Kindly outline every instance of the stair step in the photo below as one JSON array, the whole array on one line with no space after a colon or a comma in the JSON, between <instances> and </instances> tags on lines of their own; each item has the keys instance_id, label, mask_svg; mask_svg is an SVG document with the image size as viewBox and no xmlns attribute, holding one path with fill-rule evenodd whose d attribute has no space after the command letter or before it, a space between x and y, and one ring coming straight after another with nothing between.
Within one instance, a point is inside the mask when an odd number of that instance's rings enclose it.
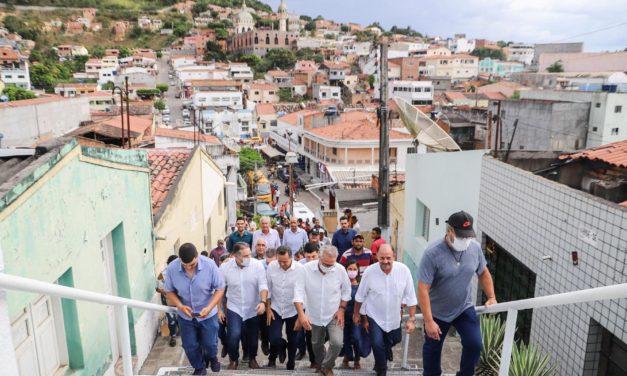
<instances>
[{"instance_id":1,"label":"stair step","mask_svg":"<svg viewBox=\"0 0 627 376\"><path fill-rule=\"evenodd\" d=\"M225 364L219 374L234 375L274 375L278 376L289 375L308 375L313 376L319 374L308 368L302 368L289 371L283 368L264 368L253 370L242 367L238 370L226 370ZM162 367L156 376L183 376L192 375L193 371L192 367ZM404 369L394 368L387 371L387 376L404 376L411 375L418 376L422 375L422 369ZM337 368L333 370L335 375L375 375L376 373L370 368L370 370L366 369L357 370ZM209 369L208 375L212 374Z\"/></svg>"}]
</instances>

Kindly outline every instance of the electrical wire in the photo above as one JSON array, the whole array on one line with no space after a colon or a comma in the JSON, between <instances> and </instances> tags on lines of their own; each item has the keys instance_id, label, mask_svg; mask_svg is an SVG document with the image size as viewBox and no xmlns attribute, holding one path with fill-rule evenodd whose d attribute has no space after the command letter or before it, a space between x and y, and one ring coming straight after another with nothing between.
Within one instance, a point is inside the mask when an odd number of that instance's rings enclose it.
<instances>
[{"instance_id":1,"label":"electrical wire","mask_svg":"<svg viewBox=\"0 0 627 376\"><path fill-rule=\"evenodd\" d=\"M558 42L560 42L575 38L592 34L599 32L608 30L626 25L627 25L627 22L621 22L619 24L602 28L579 34L568 37L557 41Z\"/></svg>"}]
</instances>

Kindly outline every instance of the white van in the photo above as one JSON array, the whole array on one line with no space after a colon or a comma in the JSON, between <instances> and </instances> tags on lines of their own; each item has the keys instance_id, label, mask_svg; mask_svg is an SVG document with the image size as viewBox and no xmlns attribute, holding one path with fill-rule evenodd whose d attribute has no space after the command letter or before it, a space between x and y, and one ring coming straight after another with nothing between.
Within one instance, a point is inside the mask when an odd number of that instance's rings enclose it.
<instances>
[{"instance_id":1,"label":"white van","mask_svg":"<svg viewBox=\"0 0 627 376\"><path fill-rule=\"evenodd\" d=\"M306 222L308 218L311 224L315 216L314 214L304 203L300 202L294 202L294 215L297 219L299 218Z\"/></svg>"}]
</instances>

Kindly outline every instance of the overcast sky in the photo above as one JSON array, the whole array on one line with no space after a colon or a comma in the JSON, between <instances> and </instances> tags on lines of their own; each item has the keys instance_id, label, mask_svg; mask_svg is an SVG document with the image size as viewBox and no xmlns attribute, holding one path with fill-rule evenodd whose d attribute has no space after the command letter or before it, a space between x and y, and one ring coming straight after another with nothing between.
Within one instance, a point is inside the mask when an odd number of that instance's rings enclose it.
<instances>
[{"instance_id":1,"label":"overcast sky","mask_svg":"<svg viewBox=\"0 0 627 376\"><path fill-rule=\"evenodd\" d=\"M439 0L433 1L407 0L285 0L289 11L314 17L318 15L340 22L356 22L365 26L378 20L384 28L389 28L394 25L401 27L410 26L421 33L429 35L452 36L456 33L466 33L467 37L533 43L584 41L584 51L611 51L627 49L627 0ZM281 0L265 0L275 10ZM589 33L603 28L611 28L607 30Z\"/></svg>"}]
</instances>

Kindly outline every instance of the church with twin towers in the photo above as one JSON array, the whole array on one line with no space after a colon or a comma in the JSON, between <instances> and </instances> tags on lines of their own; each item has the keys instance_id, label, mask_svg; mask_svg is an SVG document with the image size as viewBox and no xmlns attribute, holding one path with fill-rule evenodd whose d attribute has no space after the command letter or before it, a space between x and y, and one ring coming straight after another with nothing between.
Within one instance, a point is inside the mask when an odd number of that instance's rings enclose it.
<instances>
[{"instance_id":1,"label":"church with twin towers","mask_svg":"<svg viewBox=\"0 0 627 376\"><path fill-rule=\"evenodd\" d=\"M279 21L278 30L273 27L256 27L255 19L252 14L255 13L255 9L248 8L245 0L234 22L236 33L229 37L227 43L227 50L230 52L240 52L244 54L254 54L258 56L264 56L271 49L285 48L287 49L296 50L297 46L297 42L301 27L301 22L299 16L294 14L289 14L284 0L281 1L276 13L272 14L271 19Z\"/></svg>"}]
</instances>

